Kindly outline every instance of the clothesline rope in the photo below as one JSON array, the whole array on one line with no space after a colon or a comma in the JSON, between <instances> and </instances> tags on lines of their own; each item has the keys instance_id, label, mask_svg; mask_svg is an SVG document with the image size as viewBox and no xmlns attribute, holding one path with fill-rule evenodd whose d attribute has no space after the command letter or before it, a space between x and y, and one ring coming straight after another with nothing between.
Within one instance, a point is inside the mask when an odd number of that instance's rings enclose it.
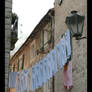
<instances>
[{"instance_id":1,"label":"clothesline rope","mask_svg":"<svg viewBox=\"0 0 92 92\"><path fill-rule=\"evenodd\" d=\"M28 72L31 68L31 74L32 72L31 76L31 80L30 78L31 87L30 85L32 91L39 87L44 85L44 83L45 83L51 78L55 75L58 70L63 68L63 66L67 63L69 58L70 58L71 54L71 50L70 39L70 33L68 29L67 31L60 41L58 43L53 49L53 50L50 51L45 57L46 58L44 58L31 67L22 71L17 72L20 74L19 78L21 81L22 87L24 87L23 83L22 83L23 81L21 80L24 80L22 75L23 75L24 72L27 72L28 75ZM21 86L19 85L20 86L16 88L18 88ZM27 85L26 88L24 89L27 89ZM27 81L27 76L26 79ZM59 65L59 69L58 67ZM19 92L18 90L17 92Z\"/></svg>"},{"instance_id":2,"label":"clothesline rope","mask_svg":"<svg viewBox=\"0 0 92 92\"><path fill-rule=\"evenodd\" d=\"M57 39L61 36L61 40L62 38L65 33L64 33L61 35L61 31L59 31L58 34L60 34L56 37L57 38L51 41L56 41L60 39ZM45 46L49 41L48 41L43 45ZM11 66L16 68L18 66ZM41 59L40 57L38 61L42 59L42 57ZM39 49L41 49L40 47ZM29 69L28 67L27 69ZM21 71L23 71L22 69ZM58 43L58 42L57 41L57 43ZM55 48L55 45L54 46ZM51 48L51 50L52 50L52 49ZM50 51L49 50L49 52L50 52ZM47 54L48 54L48 53L47 52ZM39 54L38 53L38 55L39 55ZM36 63L37 63L37 62L36 61Z\"/></svg>"}]
</instances>

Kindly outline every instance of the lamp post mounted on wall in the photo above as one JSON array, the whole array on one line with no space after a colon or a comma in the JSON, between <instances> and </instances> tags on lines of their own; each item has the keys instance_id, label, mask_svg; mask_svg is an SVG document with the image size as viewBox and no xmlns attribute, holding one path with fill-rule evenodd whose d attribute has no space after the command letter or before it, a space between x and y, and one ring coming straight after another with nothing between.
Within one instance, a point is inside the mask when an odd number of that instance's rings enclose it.
<instances>
[{"instance_id":1,"label":"lamp post mounted on wall","mask_svg":"<svg viewBox=\"0 0 92 92\"><path fill-rule=\"evenodd\" d=\"M72 15L71 16L67 16L65 22L71 33L72 37L76 37L76 40L78 40L78 39L82 39L82 38L80 38L82 36L82 33L83 33L84 19L86 18L84 16L81 16L77 14L77 11L71 11L71 13ZM84 37L83 38L84 38Z\"/></svg>"}]
</instances>

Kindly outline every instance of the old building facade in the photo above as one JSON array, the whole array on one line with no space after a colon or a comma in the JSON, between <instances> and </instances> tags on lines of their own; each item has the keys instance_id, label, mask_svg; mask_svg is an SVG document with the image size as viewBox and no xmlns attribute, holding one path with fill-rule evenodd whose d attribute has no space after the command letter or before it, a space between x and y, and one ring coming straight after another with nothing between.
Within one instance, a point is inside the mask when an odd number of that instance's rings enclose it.
<instances>
[{"instance_id":1,"label":"old building facade","mask_svg":"<svg viewBox=\"0 0 92 92\"><path fill-rule=\"evenodd\" d=\"M14 55L11 59L10 64L10 71L12 72L16 71L14 72L25 70L23 69L27 69L32 66L38 62L43 58L44 58L47 53L53 48L53 44L54 44L52 40L54 39L54 34L53 30L54 31L52 27L53 27L52 18L53 20L54 14L54 10L52 9L50 9L47 13L41 20L35 28L28 38L20 48ZM47 90L45 86L47 86L47 84L45 85L44 86L40 88L35 90L34 92L43 92L43 90ZM10 87L9 92L16 92L16 88L11 88ZM52 89L50 88L49 87L48 92L52 92L50 90ZM50 82L49 84L51 84Z\"/></svg>"},{"instance_id":2,"label":"old building facade","mask_svg":"<svg viewBox=\"0 0 92 92\"><path fill-rule=\"evenodd\" d=\"M84 26L83 31L83 36L86 37L87 37L87 0L61 0L61 4L59 5L58 1L60 0L55 0L55 4L54 9L49 10L47 14L44 16L40 22L35 28L24 44L21 47L15 54L12 58L10 63L11 69L11 71L21 71L22 64L25 67L22 69L26 69L37 63L37 61L38 61L44 57L54 46L60 40L62 35L66 32L67 28L65 21L66 17L70 15L70 12L74 10L78 11L78 14L85 16ZM72 57L72 62L73 80L73 86L74 86L71 91L72 92L82 92L86 91L87 92L87 40L86 38L78 40L72 37ZM68 91L64 89L63 84L63 69L57 72L56 76L55 76L50 80L46 83L45 82L44 86L34 91L37 92L68 92ZM10 91L8 92L16 92L16 89L10 89ZM15 65L15 69L13 68ZM50 42L49 40L50 38ZM23 63L24 60L24 64ZM19 61L19 65L18 63Z\"/></svg>"}]
</instances>

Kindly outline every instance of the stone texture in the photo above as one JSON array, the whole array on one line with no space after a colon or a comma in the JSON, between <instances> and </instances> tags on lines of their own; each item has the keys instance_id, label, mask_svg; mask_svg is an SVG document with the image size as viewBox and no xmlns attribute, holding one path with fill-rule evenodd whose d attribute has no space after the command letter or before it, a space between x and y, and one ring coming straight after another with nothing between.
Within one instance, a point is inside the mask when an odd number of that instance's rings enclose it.
<instances>
[{"instance_id":1,"label":"stone texture","mask_svg":"<svg viewBox=\"0 0 92 92\"><path fill-rule=\"evenodd\" d=\"M74 88L70 91L73 92L85 92L83 91L87 92L87 39L75 40L75 38L72 38L72 63L73 69L72 67L73 75L73 80ZM66 23L65 25L65 20L67 16L69 16L71 11L73 10L77 10L78 12L78 14L86 16L85 17L84 26L83 31L84 29L83 34L83 36L87 36L87 0L63 0L61 6L58 5L58 0L55 0L55 39L58 39L55 41L55 45L58 42L62 34L65 33L65 32L67 28ZM63 68L60 72L59 70L55 77L55 92L68 92L68 91L64 89L63 84Z\"/></svg>"},{"instance_id":2,"label":"stone texture","mask_svg":"<svg viewBox=\"0 0 92 92\"><path fill-rule=\"evenodd\" d=\"M5 4L5 7L8 8L12 8L12 0L7 0Z\"/></svg>"},{"instance_id":3,"label":"stone texture","mask_svg":"<svg viewBox=\"0 0 92 92\"><path fill-rule=\"evenodd\" d=\"M11 18L6 18L5 21L6 26L8 23L8 25L11 24Z\"/></svg>"},{"instance_id":4,"label":"stone texture","mask_svg":"<svg viewBox=\"0 0 92 92\"><path fill-rule=\"evenodd\" d=\"M8 79L9 67L10 53L10 39L11 35L10 37L11 27L11 20L12 6L12 0L6 0L5 3L5 92L8 92Z\"/></svg>"}]
</instances>

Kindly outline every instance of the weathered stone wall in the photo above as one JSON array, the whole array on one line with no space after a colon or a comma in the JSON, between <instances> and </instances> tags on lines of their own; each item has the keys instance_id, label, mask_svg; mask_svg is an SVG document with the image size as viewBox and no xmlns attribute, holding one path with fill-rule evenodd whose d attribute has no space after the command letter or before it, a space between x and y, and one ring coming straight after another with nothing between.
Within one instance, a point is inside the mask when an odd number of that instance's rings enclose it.
<instances>
[{"instance_id":1,"label":"weathered stone wall","mask_svg":"<svg viewBox=\"0 0 92 92\"><path fill-rule=\"evenodd\" d=\"M5 92L8 92L8 79L9 67L10 53L10 42L11 34L10 36L11 28L11 21L12 7L12 0L5 0Z\"/></svg>"},{"instance_id":2,"label":"weathered stone wall","mask_svg":"<svg viewBox=\"0 0 92 92\"><path fill-rule=\"evenodd\" d=\"M87 39L75 40L75 38L72 38L72 63L73 79L73 84L74 86L72 90L70 91L73 92L87 92ZM60 7L58 4L58 0L55 0L55 39L58 39L55 41L55 45L58 42L61 37L62 34L65 33L66 29L67 31L67 27L65 23L66 16L69 16L71 11L73 10L77 10L78 12L78 14L86 16L85 17L83 32L83 36L86 36L87 38L87 0L62 0L62 3ZM55 78L55 91L53 92L69 92L65 90L63 86L63 68L62 71L59 70L56 75Z\"/></svg>"}]
</instances>

